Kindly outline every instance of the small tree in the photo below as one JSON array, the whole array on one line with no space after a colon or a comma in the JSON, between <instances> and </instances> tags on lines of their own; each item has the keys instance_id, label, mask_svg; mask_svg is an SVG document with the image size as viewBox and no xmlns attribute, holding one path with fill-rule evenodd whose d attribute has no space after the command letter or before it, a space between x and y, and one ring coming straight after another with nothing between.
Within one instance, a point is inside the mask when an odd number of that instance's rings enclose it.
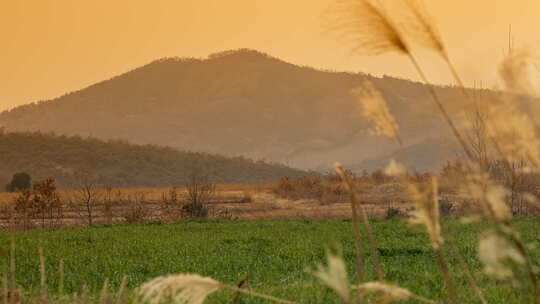
<instances>
[{"instance_id":1,"label":"small tree","mask_svg":"<svg viewBox=\"0 0 540 304\"><path fill-rule=\"evenodd\" d=\"M63 216L62 203L56 191L55 179L49 178L38 182L33 185L33 199L32 199L36 216L41 222L41 227L45 229L47 220L49 220L49 227L53 227L56 226Z\"/></svg>"},{"instance_id":2,"label":"small tree","mask_svg":"<svg viewBox=\"0 0 540 304\"><path fill-rule=\"evenodd\" d=\"M94 176L87 172L81 171L76 174L75 179L75 185L77 189L73 193L73 197L76 202L82 207L81 212L81 216L85 218L88 225L93 227L95 215L95 210L100 202L101 195L98 189L98 178Z\"/></svg>"},{"instance_id":3,"label":"small tree","mask_svg":"<svg viewBox=\"0 0 540 304\"><path fill-rule=\"evenodd\" d=\"M14 174L10 183L6 185L6 191L11 192L15 192L17 191L30 189L32 185L31 182L31 177L28 173L24 172L20 172Z\"/></svg>"}]
</instances>

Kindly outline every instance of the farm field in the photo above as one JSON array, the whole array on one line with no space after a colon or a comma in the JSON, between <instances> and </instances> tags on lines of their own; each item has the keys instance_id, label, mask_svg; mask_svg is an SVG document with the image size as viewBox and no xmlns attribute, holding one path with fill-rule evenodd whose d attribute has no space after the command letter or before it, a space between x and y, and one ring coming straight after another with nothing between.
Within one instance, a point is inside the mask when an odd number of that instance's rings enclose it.
<instances>
[{"instance_id":1,"label":"farm field","mask_svg":"<svg viewBox=\"0 0 540 304\"><path fill-rule=\"evenodd\" d=\"M105 280L109 280L110 288L115 291L125 275L131 290L154 277L176 273L198 273L233 285L248 274L248 289L302 303L339 303L339 299L332 291L321 285L305 270L325 261L325 251L329 248L340 248L347 263L349 275L353 273L355 252L350 220L336 220L314 221L307 220L267 221L187 221L170 224L152 223L129 225L100 226L91 228L65 228L57 230L36 230L24 232L0 232L0 246L3 250L0 269L8 270L10 238L16 239L16 281L20 288L29 291L39 290L40 278L38 249L43 248L49 293L54 294L59 288L59 261L63 259L65 276L64 291L69 294L86 289L97 298ZM400 285L421 296L435 300L444 299L444 288L427 235L420 227L411 226L403 219L373 220L372 225L378 245L386 280ZM478 303L457 262L455 251L460 250L484 292L489 303L530 303L529 292L524 292L522 287L506 282L497 282L482 274L482 266L476 257L477 239L483 229L482 224L464 224L456 219L448 218L443 221L447 245L445 249L462 303ZM535 218L514 219L516 229L521 233L525 243L532 247L530 253L533 261L540 261L540 222ZM229 292L218 292L210 296L208 303L229 303L234 295ZM368 253L367 272L369 281L375 279L373 266ZM243 296L240 303L267 303L260 299Z\"/></svg>"}]
</instances>

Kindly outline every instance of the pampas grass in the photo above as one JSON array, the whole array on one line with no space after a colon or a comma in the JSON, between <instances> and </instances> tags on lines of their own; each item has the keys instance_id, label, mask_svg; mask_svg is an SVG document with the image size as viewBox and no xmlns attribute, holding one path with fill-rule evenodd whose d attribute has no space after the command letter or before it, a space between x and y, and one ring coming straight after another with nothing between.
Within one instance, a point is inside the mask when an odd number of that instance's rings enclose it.
<instances>
[{"instance_id":1,"label":"pampas grass","mask_svg":"<svg viewBox=\"0 0 540 304\"><path fill-rule=\"evenodd\" d=\"M337 33L339 37L344 38L352 44L352 51L354 54L367 55L378 55L390 52L407 53L409 52L408 46L405 42L401 33L382 7L380 2L375 0L338 0L332 13L335 18L333 24L329 26L329 29Z\"/></svg>"},{"instance_id":2,"label":"pampas grass","mask_svg":"<svg viewBox=\"0 0 540 304\"><path fill-rule=\"evenodd\" d=\"M379 297L379 301L382 303L390 303L396 301L406 300L413 299L423 303L430 303L435 304L437 302L418 296L403 288L398 286L381 282L370 282L359 285L357 288L358 290L367 292L376 293L382 293L382 296Z\"/></svg>"},{"instance_id":3,"label":"pampas grass","mask_svg":"<svg viewBox=\"0 0 540 304\"><path fill-rule=\"evenodd\" d=\"M291 304L296 304L294 302L255 292L222 283L211 278L205 277L195 274L177 274L158 277L151 280L139 287L138 292L141 295L139 301L144 303L157 304L173 300L174 302L184 304L202 304L210 294L220 289L224 289L234 291L268 300L276 303Z\"/></svg>"},{"instance_id":4,"label":"pampas grass","mask_svg":"<svg viewBox=\"0 0 540 304\"><path fill-rule=\"evenodd\" d=\"M344 303L351 304L351 290L349 282L347 276L346 266L341 256L335 255L327 251L327 266L322 265L318 265L317 270L307 270L311 273L322 283L335 291L340 297Z\"/></svg>"},{"instance_id":5,"label":"pampas grass","mask_svg":"<svg viewBox=\"0 0 540 304\"><path fill-rule=\"evenodd\" d=\"M146 283L140 287L140 293L142 296L142 300L151 304L158 304L164 301L172 300L178 303L187 304L202 304L207 297L212 293L220 289L221 285L219 282L210 278L192 274L183 274L179 275L174 275L158 277Z\"/></svg>"},{"instance_id":6,"label":"pampas grass","mask_svg":"<svg viewBox=\"0 0 540 304\"><path fill-rule=\"evenodd\" d=\"M374 127L371 131L372 135L377 135L389 137L395 139L402 146L402 141L399 132L399 127L394 116L391 113L384 99L381 94L370 81L365 81L362 85L351 92L357 99L362 106L362 115L373 123Z\"/></svg>"},{"instance_id":7,"label":"pampas grass","mask_svg":"<svg viewBox=\"0 0 540 304\"><path fill-rule=\"evenodd\" d=\"M512 262L523 265L525 262L525 257L522 256L520 252L513 247L511 243L495 231L489 230L488 232L484 233L479 242L478 249L478 255L480 260L484 265L484 272L498 279L505 279L513 276L514 275L512 267L507 263Z\"/></svg>"}]
</instances>

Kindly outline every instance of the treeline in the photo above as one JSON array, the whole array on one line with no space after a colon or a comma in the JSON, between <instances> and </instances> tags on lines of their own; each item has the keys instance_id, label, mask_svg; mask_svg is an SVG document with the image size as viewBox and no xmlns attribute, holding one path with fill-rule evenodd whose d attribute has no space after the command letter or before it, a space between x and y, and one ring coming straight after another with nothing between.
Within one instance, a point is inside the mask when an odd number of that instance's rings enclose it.
<instances>
[{"instance_id":1,"label":"treeline","mask_svg":"<svg viewBox=\"0 0 540 304\"><path fill-rule=\"evenodd\" d=\"M275 180L284 176L299 177L313 174L307 172L290 168L285 166L261 161L255 161L241 157L227 157L211 154L179 151L173 148L150 145L135 145L124 141L114 140L105 141L93 138L83 138L79 136L61 136L36 132L16 133L0 132L0 182L4 185L8 183L14 173L26 172L36 179L55 178L58 185L64 188L75 187L74 178L82 173L99 180L104 187L130 187L175 186L185 184L193 170L204 171L212 183L255 183Z\"/></svg>"}]
</instances>

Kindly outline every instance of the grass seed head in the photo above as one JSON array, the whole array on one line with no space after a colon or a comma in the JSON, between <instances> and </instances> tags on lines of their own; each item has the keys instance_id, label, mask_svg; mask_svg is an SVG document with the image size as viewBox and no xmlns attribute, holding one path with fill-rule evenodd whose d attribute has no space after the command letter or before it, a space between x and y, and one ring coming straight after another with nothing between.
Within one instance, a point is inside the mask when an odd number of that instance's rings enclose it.
<instances>
[{"instance_id":1,"label":"grass seed head","mask_svg":"<svg viewBox=\"0 0 540 304\"><path fill-rule=\"evenodd\" d=\"M390 52L408 53L409 49L397 27L393 21L387 14L379 1L373 0L338 0L331 13L332 23L329 27L330 30L336 32L342 38L351 42L352 48L352 52L363 55L378 55Z\"/></svg>"},{"instance_id":2,"label":"grass seed head","mask_svg":"<svg viewBox=\"0 0 540 304\"><path fill-rule=\"evenodd\" d=\"M139 289L143 301L153 304L157 304L166 301L172 300L177 303L188 304L202 304L209 294L218 290L221 286L220 282L214 280L210 278L192 274L180 274L176 275L162 276L153 279L142 285Z\"/></svg>"},{"instance_id":3,"label":"grass seed head","mask_svg":"<svg viewBox=\"0 0 540 304\"><path fill-rule=\"evenodd\" d=\"M484 216L503 221L509 221L512 217L512 213L505 200L509 192L505 187L498 184L491 180L491 179L487 173L479 171L475 172L473 170L467 177L468 182L465 185L465 190L470 197L480 203L482 208L481 209L484 215Z\"/></svg>"},{"instance_id":4,"label":"grass seed head","mask_svg":"<svg viewBox=\"0 0 540 304\"><path fill-rule=\"evenodd\" d=\"M410 221L414 224L424 225L432 243L433 248L438 249L442 245L444 241L441 235L439 212L439 205L438 186L437 179L433 178L430 186L422 189L413 184L409 184L409 190L412 194L412 198L417 209L412 213L413 217Z\"/></svg>"},{"instance_id":5,"label":"grass seed head","mask_svg":"<svg viewBox=\"0 0 540 304\"><path fill-rule=\"evenodd\" d=\"M396 161L394 160L396 159L391 159L391 160L386 168L385 167L384 173L387 175L397 177L404 176L407 172L407 168L402 164Z\"/></svg>"},{"instance_id":6,"label":"grass seed head","mask_svg":"<svg viewBox=\"0 0 540 304\"><path fill-rule=\"evenodd\" d=\"M394 301L398 301L410 299L413 295L412 293L405 289L395 285L378 282L368 282L358 286L358 289L362 291L374 293L380 293L384 294L378 299L383 303L390 303Z\"/></svg>"},{"instance_id":7,"label":"grass seed head","mask_svg":"<svg viewBox=\"0 0 540 304\"><path fill-rule=\"evenodd\" d=\"M508 240L493 231L487 231L482 237L479 242L479 246L478 250L479 258L484 265L484 272L498 279L504 279L512 277L513 273L512 268L507 264L510 262L521 264L525 264L525 258L512 246Z\"/></svg>"},{"instance_id":8,"label":"grass seed head","mask_svg":"<svg viewBox=\"0 0 540 304\"><path fill-rule=\"evenodd\" d=\"M357 98L362 107L362 112L361 114L373 123L374 127L371 131L372 134L390 137L396 140L401 144L402 143L399 131L399 127L394 116L391 113L384 99L380 93L371 82L365 81L360 87L353 89L351 93Z\"/></svg>"},{"instance_id":9,"label":"grass seed head","mask_svg":"<svg viewBox=\"0 0 540 304\"><path fill-rule=\"evenodd\" d=\"M347 272L345 264L341 256L335 255L327 251L327 266L322 265L318 265L316 270L312 271L310 270L307 271L311 273L317 278L325 285L334 290L341 298L345 303L350 303L350 292L351 292L347 276Z\"/></svg>"},{"instance_id":10,"label":"grass seed head","mask_svg":"<svg viewBox=\"0 0 540 304\"><path fill-rule=\"evenodd\" d=\"M538 83L533 83L533 73L536 71L533 62L535 60L534 55L529 49L522 49L510 53L503 60L499 68L499 75L504 85L506 90L514 93L527 95L538 96ZM540 72L537 69L536 72Z\"/></svg>"}]
</instances>

